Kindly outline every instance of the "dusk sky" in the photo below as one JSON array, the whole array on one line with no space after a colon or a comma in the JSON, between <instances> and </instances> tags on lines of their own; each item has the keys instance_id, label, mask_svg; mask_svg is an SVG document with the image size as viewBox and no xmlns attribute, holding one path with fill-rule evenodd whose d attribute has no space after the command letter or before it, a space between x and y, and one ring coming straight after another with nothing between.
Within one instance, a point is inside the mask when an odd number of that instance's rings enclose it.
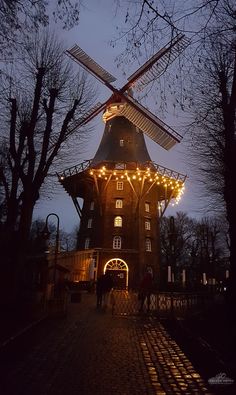
<instances>
[{"instance_id":1,"label":"dusk sky","mask_svg":"<svg viewBox=\"0 0 236 395\"><path fill-rule=\"evenodd\" d=\"M121 19L115 13L109 0L91 0L85 3L89 4L88 8L82 10L79 25L68 32L66 31L60 31L60 35L65 42L68 49L76 43L88 54L102 66L117 78L115 85L119 88L126 82L126 78L123 74L122 69L117 67L115 63L115 58L122 50L123 43L120 40L114 48L108 43L112 38L117 37L117 33L116 26L122 23ZM169 206L166 211L166 215L172 215L177 211L184 211L190 216L199 216L200 212L200 207L197 192L194 188L193 178L191 174L187 159L187 148L185 143L185 139L171 150L167 152L147 137L146 139L147 146L152 160L156 163L179 172L183 174L187 174L188 178L185 184L185 192L180 203L174 207ZM59 215L60 219L60 227L67 231L71 231L75 226L79 224L79 218L71 199L60 185L55 192L55 194L48 199L41 199L36 206L34 213L34 218L40 218L44 219L48 214L53 212ZM80 163L84 160L93 158L99 144L104 128L104 124L100 113L93 123L94 127L91 138L82 155L80 154L75 160L74 165ZM181 134L181 126L185 121L185 114L175 114L172 110L167 113L161 114L156 113L159 117ZM95 80L101 95L97 101L102 101L109 97L111 91ZM134 63L130 69L126 66L127 73L127 77L133 73L140 65ZM151 101L149 108L153 112L157 110L152 107ZM170 40L167 36L166 43Z\"/></svg>"}]
</instances>

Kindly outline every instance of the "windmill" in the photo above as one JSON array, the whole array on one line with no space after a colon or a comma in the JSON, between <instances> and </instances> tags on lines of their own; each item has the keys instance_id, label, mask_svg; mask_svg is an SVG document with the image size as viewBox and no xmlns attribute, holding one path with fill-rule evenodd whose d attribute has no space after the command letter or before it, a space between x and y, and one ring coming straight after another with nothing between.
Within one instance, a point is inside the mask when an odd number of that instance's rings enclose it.
<instances>
[{"instance_id":1,"label":"windmill","mask_svg":"<svg viewBox=\"0 0 236 395\"><path fill-rule=\"evenodd\" d=\"M103 103L99 103L91 109L69 130L67 135L89 122L103 111L103 119L106 125L103 136L94 158L78 165L65 170L58 175L60 182L72 198L80 218L80 228L78 234L78 249L93 256L95 279L99 272L110 270L119 286L128 287L128 270L130 274L129 283L133 284L137 283L142 271L149 265L154 273L159 272L159 219L164 213L170 201L173 197L178 200L183 191L186 176L152 162L147 150L143 133L164 149L169 150L182 139L181 135L134 99L132 94L133 88L145 86L164 73L166 69L187 46L190 42L184 35L179 34L167 45L160 50L132 75L127 80L126 84L118 90L113 84L116 79L92 59L77 44L66 51L67 55L107 87L113 94ZM82 209L77 198L83 198Z\"/></svg>"}]
</instances>

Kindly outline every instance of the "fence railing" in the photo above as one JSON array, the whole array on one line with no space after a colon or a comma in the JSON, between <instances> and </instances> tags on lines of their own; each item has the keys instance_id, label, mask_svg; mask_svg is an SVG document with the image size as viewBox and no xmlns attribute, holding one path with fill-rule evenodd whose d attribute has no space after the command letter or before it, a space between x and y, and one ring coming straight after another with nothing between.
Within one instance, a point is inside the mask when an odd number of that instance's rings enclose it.
<instances>
[{"instance_id":1,"label":"fence railing","mask_svg":"<svg viewBox=\"0 0 236 395\"><path fill-rule=\"evenodd\" d=\"M212 303L213 299L212 295L207 294L168 292L157 292L150 295L150 302L149 307L147 297L144 303L142 311L144 313L163 316L169 316L173 315L177 317L182 317L191 312L203 309ZM138 292L122 290L113 290L110 296L110 304L112 309L112 313L116 315L133 315L140 314L141 304L139 297Z\"/></svg>"}]
</instances>

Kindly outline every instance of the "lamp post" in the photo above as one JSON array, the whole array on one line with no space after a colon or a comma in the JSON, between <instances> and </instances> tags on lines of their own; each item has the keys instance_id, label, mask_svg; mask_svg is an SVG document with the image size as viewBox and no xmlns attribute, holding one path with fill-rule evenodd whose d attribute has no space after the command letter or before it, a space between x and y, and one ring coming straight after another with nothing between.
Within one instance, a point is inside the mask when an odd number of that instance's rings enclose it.
<instances>
[{"instance_id":1,"label":"lamp post","mask_svg":"<svg viewBox=\"0 0 236 395\"><path fill-rule=\"evenodd\" d=\"M47 215L45 225L43 232L42 232L45 239L48 239L50 235L50 232L48 228L48 220L50 216L55 216L57 220L56 237L56 241L54 258L53 275L54 294L55 297L56 274L56 269L58 252L59 242L59 223L60 223L58 214L52 213L51 213Z\"/></svg>"}]
</instances>

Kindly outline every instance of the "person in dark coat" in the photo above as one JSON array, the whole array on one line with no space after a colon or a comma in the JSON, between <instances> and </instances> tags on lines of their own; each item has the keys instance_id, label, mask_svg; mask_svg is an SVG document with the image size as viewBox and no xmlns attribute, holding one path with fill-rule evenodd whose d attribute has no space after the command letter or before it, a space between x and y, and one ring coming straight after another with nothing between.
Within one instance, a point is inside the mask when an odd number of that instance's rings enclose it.
<instances>
[{"instance_id":1,"label":"person in dark coat","mask_svg":"<svg viewBox=\"0 0 236 395\"><path fill-rule=\"evenodd\" d=\"M108 272L106 272L106 273L100 276L97 281L96 287L97 303L97 307L102 307L103 304L103 302L105 307L107 303L107 297L113 286L113 282L112 278Z\"/></svg>"},{"instance_id":2,"label":"person in dark coat","mask_svg":"<svg viewBox=\"0 0 236 395\"><path fill-rule=\"evenodd\" d=\"M109 272L108 271L105 273L104 280L104 303L105 307L107 306L107 302L108 296L110 292L113 287L113 280Z\"/></svg>"},{"instance_id":3,"label":"person in dark coat","mask_svg":"<svg viewBox=\"0 0 236 395\"><path fill-rule=\"evenodd\" d=\"M152 275L149 271L145 272L140 284L139 294L140 300L140 312L142 312L145 301L146 299L147 301L147 311L151 310L150 309L150 302L152 287L153 282Z\"/></svg>"},{"instance_id":4,"label":"person in dark coat","mask_svg":"<svg viewBox=\"0 0 236 395\"><path fill-rule=\"evenodd\" d=\"M96 288L97 304L97 308L102 307L102 303L105 289L105 275L103 274L97 279Z\"/></svg>"}]
</instances>

